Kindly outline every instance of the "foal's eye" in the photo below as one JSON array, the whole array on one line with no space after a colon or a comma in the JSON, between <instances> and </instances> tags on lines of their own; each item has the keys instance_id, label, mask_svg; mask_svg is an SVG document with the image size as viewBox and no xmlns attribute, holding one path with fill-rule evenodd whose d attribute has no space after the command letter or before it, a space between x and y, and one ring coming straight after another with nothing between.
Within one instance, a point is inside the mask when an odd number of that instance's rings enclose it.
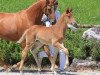
<instances>
[{"instance_id":1,"label":"foal's eye","mask_svg":"<svg viewBox=\"0 0 100 75\"><path fill-rule=\"evenodd\" d=\"M68 16L68 18L71 18L71 16Z\"/></svg>"}]
</instances>

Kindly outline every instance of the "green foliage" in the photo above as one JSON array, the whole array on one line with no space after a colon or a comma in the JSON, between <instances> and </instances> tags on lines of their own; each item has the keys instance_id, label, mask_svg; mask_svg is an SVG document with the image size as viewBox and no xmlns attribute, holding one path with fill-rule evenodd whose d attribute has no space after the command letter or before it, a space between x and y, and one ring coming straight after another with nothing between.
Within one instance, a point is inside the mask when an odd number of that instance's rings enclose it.
<instances>
[{"instance_id":1,"label":"green foliage","mask_svg":"<svg viewBox=\"0 0 100 75\"><path fill-rule=\"evenodd\" d=\"M0 39L0 53L3 55L1 56L2 60L3 60L7 63L13 64L19 61L21 56L20 57L21 50L20 46L13 42L7 41Z\"/></svg>"},{"instance_id":2,"label":"green foliage","mask_svg":"<svg viewBox=\"0 0 100 75\"><path fill-rule=\"evenodd\" d=\"M99 8L100 6L99 2L100 4L100 0L65 0L61 1L63 0L58 0L59 2L59 8L58 8L62 13L66 8L71 7L73 10L73 12L77 22L80 24L100 24L100 12L99 14L100 10Z\"/></svg>"},{"instance_id":3,"label":"green foliage","mask_svg":"<svg viewBox=\"0 0 100 75\"><path fill-rule=\"evenodd\" d=\"M68 47L68 49L70 53L69 52L70 57L75 57L81 59L86 57L85 50L84 52L83 47L85 43L83 39L82 38L82 34L84 30L85 29L79 29L75 32L74 32L69 29L66 33L65 39L66 38L64 42L64 43L66 47L67 49Z\"/></svg>"},{"instance_id":4,"label":"green foliage","mask_svg":"<svg viewBox=\"0 0 100 75\"><path fill-rule=\"evenodd\" d=\"M98 43L95 42L93 45L93 47L91 51L91 56L92 56L94 60L100 61L100 42Z\"/></svg>"}]
</instances>

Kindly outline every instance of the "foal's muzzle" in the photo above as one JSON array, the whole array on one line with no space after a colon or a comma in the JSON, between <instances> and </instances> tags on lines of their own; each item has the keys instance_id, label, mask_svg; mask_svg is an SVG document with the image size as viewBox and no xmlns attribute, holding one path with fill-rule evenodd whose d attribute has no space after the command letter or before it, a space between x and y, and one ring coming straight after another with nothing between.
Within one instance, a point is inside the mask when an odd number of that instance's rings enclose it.
<instances>
[{"instance_id":1,"label":"foal's muzzle","mask_svg":"<svg viewBox=\"0 0 100 75\"><path fill-rule=\"evenodd\" d=\"M70 28L72 31L76 31L78 27L79 26L75 23L70 23L72 24L67 24L68 28Z\"/></svg>"},{"instance_id":2,"label":"foal's muzzle","mask_svg":"<svg viewBox=\"0 0 100 75\"><path fill-rule=\"evenodd\" d=\"M75 22L73 26L77 28L78 28L77 22L76 24Z\"/></svg>"}]
</instances>

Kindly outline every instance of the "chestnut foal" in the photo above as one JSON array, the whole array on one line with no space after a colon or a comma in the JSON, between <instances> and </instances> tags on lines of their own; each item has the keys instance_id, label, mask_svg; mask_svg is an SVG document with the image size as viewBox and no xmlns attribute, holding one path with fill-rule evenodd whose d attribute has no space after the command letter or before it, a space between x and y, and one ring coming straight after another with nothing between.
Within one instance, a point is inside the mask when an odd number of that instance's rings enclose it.
<instances>
[{"instance_id":1,"label":"chestnut foal","mask_svg":"<svg viewBox=\"0 0 100 75\"><path fill-rule=\"evenodd\" d=\"M39 59L37 57L36 53L37 53L39 48L40 48L44 45L51 45L51 44L56 48L55 52L56 52L52 61L51 71L52 69L53 71L55 66L55 62L57 55L58 51L62 49L65 53L66 55L66 61L65 68L67 67L69 63L68 58L68 49L63 46L62 43L64 39L64 35L66 30L66 28L71 26L75 28L76 24L75 20L74 19L72 14L72 10L68 9L67 8L66 12L64 12L58 20L56 24L50 27L49 27L34 25L25 31L21 38L20 39L17 43L20 43L24 41L25 39L26 41L26 46L23 51L24 51L22 54L22 58L21 63L19 69L22 70L22 67L25 59L30 48L31 49L33 46L33 50L31 50L32 53L37 63L38 62L38 64L37 64L39 69L41 68L41 64L39 63Z\"/></svg>"}]
</instances>

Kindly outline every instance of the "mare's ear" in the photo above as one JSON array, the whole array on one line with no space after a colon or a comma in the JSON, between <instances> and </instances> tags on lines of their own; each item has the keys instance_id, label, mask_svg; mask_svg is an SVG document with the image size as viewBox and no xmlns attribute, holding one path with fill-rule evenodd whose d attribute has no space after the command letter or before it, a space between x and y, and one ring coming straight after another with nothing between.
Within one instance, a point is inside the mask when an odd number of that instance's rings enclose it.
<instances>
[{"instance_id":1,"label":"mare's ear","mask_svg":"<svg viewBox=\"0 0 100 75\"><path fill-rule=\"evenodd\" d=\"M54 4L57 5L58 5L58 1L55 1Z\"/></svg>"},{"instance_id":2,"label":"mare's ear","mask_svg":"<svg viewBox=\"0 0 100 75\"><path fill-rule=\"evenodd\" d=\"M50 4L50 0L46 0L46 4Z\"/></svg>"}]
</instances>

